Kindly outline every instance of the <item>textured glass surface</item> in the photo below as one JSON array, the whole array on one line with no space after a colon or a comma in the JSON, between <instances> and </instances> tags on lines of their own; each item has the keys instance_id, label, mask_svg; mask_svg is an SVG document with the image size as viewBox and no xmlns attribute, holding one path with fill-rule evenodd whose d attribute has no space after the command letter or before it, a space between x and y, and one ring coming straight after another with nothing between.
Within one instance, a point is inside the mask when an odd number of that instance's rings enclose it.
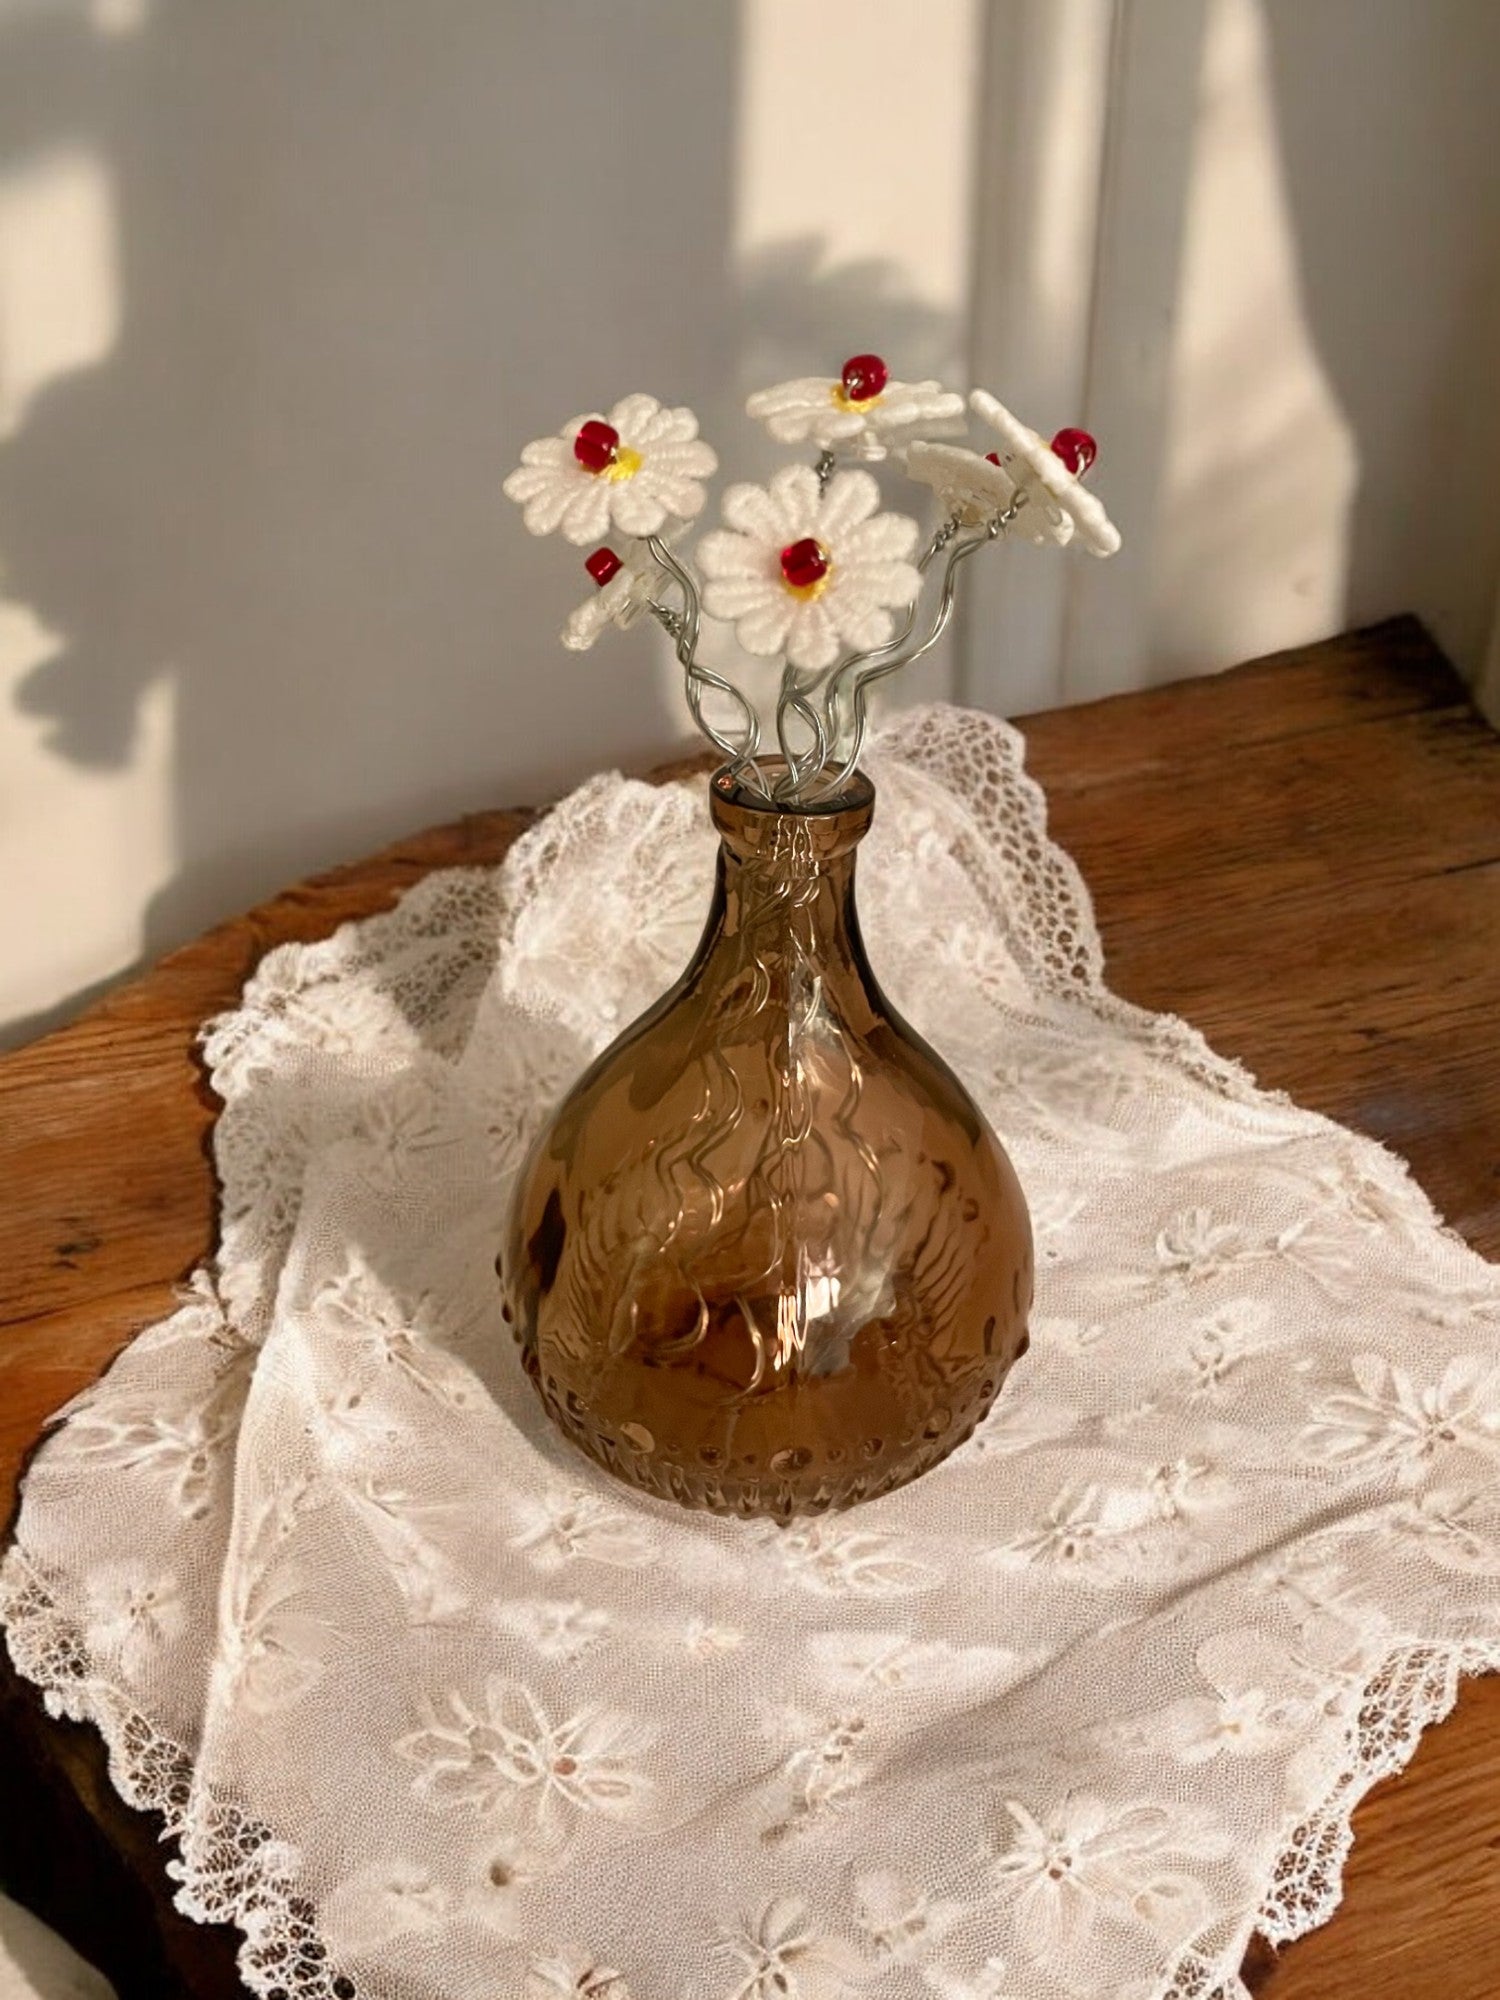
<instances>
[{"instance_id":1,"label":"textured glass surface","mask_svg":"<svg viewBox=\"0 0 1500 2000\"><path fill-rule=\"evenodd\" d=\"M874 787L862 776L825 809L783 809L754 801L722 772L709 789L720 849L713 907L696 956L677 984L592 1065L541 1136L521 1176L502 1265L509 1311L526 1367L557 1424L589 1454L627 1482L693 1506L782 1517L847 1504L894 1488L934 1465L970 1433L1024 1345L1032 1288L1031 1234L1023 1197L1006 1155L957 1078L886 1002L865 957L854 903L855 851L873 816Z\"/></svg>"}]
</instances>

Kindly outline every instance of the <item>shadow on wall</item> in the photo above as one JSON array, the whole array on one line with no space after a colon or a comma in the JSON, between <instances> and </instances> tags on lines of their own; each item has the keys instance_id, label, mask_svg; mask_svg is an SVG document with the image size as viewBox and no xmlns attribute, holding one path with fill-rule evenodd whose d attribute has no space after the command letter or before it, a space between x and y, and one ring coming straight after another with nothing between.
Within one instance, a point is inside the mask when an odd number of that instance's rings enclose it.
<instances>
[{"instance_id":1,"label":"shadow on wall","mask_svg":"<svg viewBox=\"0 0 1500 2000\"><path fill-rule=\"evenodd\" d=\"M863 263L826 273L820 241L787 242L736 270L732 257L738 8L670 0L560 7L547 0L446 0L437 9L366 0L356 12L279 6L204 9L192 0L132 0L140 15L94 0L92 15L133 29L108 35L73 8L23 5L0 22L0 175L69 145L95 156L113 200L120 333L106 359L45 385L0 450L0 566L5 592L59 636L56 650L13 693L56 756L96 770L129 765L144 696L164 678L173 683L176 876L146 914L146 958L300 874L461 810L544 795L606 760L650 759L687 732L647 633L577 658L559 652L556 629L586 586L579 551L531 543L498 488L522 441L553 429L585 400L642 386L694 405L733 465L757 466L739 404L747 383L842 354L849 327L920 364L953 343L952 319L903 298L891 270Z\"/></svg>"},{"instance_id":2,"label":"shadow on wall","mask_svg":"<svg viewBox=\"0 0 1500 2000\"><path fill-rule=\"evenodd\" d=\"M1196 218L1178 301L1192 323L1192 350L1178 352L1171 419L1175 478L1170 507L1121 565L1156 563L1147 673L1160 680L1415 609L1465 671L1483 660L1500 560L1500 514L1492 472L1500 441L1500 401L1486 391L1500 343L1500 193L1492 107L1500 81L1500 18L1490 0L1358 0L1309 7L1304 0L1216 0L1194 13L1207 24L1207 61L1198 88L1189 208Z\"/></svg>"},{"instance_id":3,"label":"shadow on wall","mask_svg":"<svg viewBox=\"0 0 1500 2000\"><path fill-rule=\"evenodd\" d=\"M1500 352L1500 181L1493 109L1500 82L1500 21L1491 0L1448 0L1413 8L1403 0L1366 0L1352 37L1350 13L1290 0L1262 0L1277 131L1305 307L1317 351L1356 441L1362 477L1350 517L1344 623L1364 623L1412 607L1411 578L1423 581L1422 612L1451 656L1470 669L1483 657L1500 557L1500 519L1492 471L1500 444L1500 400L1492 392L1495 356Z\"/></svg>"},{"instance_id":4,"label":"shadow on wall","mask_svg":"<svg viewBox=\"0 0 1500 2000\"><path fill-rule=\"evenodd\" d=\"M560 700L555 628L585 579L539 563L497 489L519 441L557 425L587 383L671 383L689 397L713 376L713 334L729 313L725 258L734 14L645 1L626 10L526 4L417 8L376 0L351 16L280 6L223 10L157 0L133 35L100 36L75 12L26 8L6 26L0 56L4 167L63 142L94 150L113 189L121 334L106 360L43 389L0 454L0 552L6 588L60 636L60 646L15 692L59 756L96 768L129 762L142 693L163 675L175 681L176 878L148 912L143 942L148 956L291 876L431 818L554 784L609 753L645 752L681 731L653 699L651 680L599 655L575 668Z\"/></svg>"}]
</instances>

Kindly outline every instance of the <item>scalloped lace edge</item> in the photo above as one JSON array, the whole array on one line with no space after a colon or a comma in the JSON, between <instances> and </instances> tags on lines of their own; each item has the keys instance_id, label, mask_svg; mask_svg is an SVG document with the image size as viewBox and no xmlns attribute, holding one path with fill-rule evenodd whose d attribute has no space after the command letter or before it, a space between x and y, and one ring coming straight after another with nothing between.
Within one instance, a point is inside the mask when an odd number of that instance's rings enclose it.
<instances>
[{"instance_id":1,"label":"scalloped lace edge","mask_svg":"<svg viewBox=\"0 0 1500 2000\"><path fill-rule=\"evenodd\" d=\"M15 1669L41 1690L48 1714L93 1724L105 1743L111 1781L127 1805L160 1813L179 1856L167 1864L177 1909L197 1923L232 1923L242 1934L237 1970L249 1990L264 1997L279 1988L297 2000L340 2000L339 1982L356 1983L333 1964L306 1914L307 1900L298 1893L299 1854L229 1799L203 1799L191 1756L136 1710L92 1657L76 1624L60 1614L22 1544L15 1543L0 1566L0 1620ZM1168 1970L1150 2000L1250 2000L1238 1972L1253 1936L1279 1947L1327 1923L1341 1903L1344 1868L1354 1843L1353 1814L1374 1785L1406 1768L1426 1729L1450 1715L1464 1676L1500 1670L1500 1636L1404 1644L1392 1651L1364 1689L1341 1762L1321 1805L1285 1832L1266 1896L1245 1932L1215 1950L1192 1947ZM188 1840L203 1851L189 1858Z\"/></svg>"}]
</instances>

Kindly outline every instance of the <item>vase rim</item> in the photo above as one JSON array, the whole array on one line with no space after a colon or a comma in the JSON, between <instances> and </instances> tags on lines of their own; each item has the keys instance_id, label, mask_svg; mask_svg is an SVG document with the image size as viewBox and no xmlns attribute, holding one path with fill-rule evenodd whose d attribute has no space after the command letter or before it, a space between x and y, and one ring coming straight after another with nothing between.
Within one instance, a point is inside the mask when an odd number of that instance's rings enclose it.
<instances>
[{"instance_id":1,"label":"vase rim","mask_svg":"<svg viewBox=\"0 0 1500 2000\"><path fill-rule=\"evenodd\" d=\"M741 812L764 815L768 818L831 819L849 813L869 814L877 792L873 781L862 769L851 772L838 793L811 801L780 800L761 796L744 783L739 766L727 764L714 773L710 785L712 798ZM774 757L756 760L759 767L772 780L786 768L784 759Z\"/></svg>"}]
</instances>

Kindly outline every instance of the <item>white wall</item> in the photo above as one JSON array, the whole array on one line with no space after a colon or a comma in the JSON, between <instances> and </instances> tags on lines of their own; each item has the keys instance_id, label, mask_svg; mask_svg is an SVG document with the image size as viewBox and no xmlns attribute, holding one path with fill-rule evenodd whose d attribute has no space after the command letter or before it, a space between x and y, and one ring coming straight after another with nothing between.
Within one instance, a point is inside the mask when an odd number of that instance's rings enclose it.
<instances>
[{"instance_id":1,"label":"white wall","mask_svg":"<svg viewBox=\"0 0 1500 2000\"><path fill-rule=\"evenodd\" d=\"M0 1023L32 1033L83 989L306 872L463 809L541 798L607 760L651 761L687 732L679 695L646 633L573 657L556 645L561 618L587 587L578 550L530 541L498 487L521 445L589 402L642 386L695 405L732 468L769 464L739 408L749 385L870 347L946 372L961 364L971 250L968 211L980 0L881 0L877 35L866 4L676 0L341 0L0 0L0 674Z\"/></svg>"},{"instance_id":2,"label":"white wall","mask_svg":"<svg viewBox=\"0 0 1500 2000\"><path fill-rule=\"evenodd\" d=\"M999 10L1013 46L999 43L991 100L1004 111L1008 90L1058 106L1045 130L1067 121L1074 143L1053 168L1036 157L1022 117L997 121L991 183L1046 182L1022 216L982 201L975 361L1045 427L1082 420L1101 440L1096 479L1127 539L1109 564L1071 564L1042 579L997 562L976 590L966 684L973 697L999 707L1048 705L1202 672L1404 610L1416 610L1471 679L1481 675L1500 585L1500 399L1493 391L1500 344L1500 6L1485 0L1020 0ZM1054 332L1047 301L1064 300L1067 326Z\"/></svg>"},{"instance_id":3,"label":"white wall","mask_svg":"<svg viewBox=\"0 0 1500 2000\"><path fill-rule=\"evenodd\" d=\"M1202 669L1394 609L1417 608L1477 673L1500 579L1493 397L1500 197L1490 132L1500 88L1500 9L1483 0L825 0L436 0L0 0L0 776L0 1020L14 1040L63 1013L87 989L305 872L462 809L543 796L605 761L645 762L684 733L675 685L648 633L565 656L554 632L584 585L574 551L529 540L497 487L519 444L588 402L637 385L694 403L733 474L773 462L738 412L746 388L874 346L911 371L984 379L1041 426L1085 420L1104 445L1097 480L1131 540L1114 564L1003 552L975 591L961 648L913 675L911 695L952 692L1010 711Z\"/></svg>"}]
</instances>

